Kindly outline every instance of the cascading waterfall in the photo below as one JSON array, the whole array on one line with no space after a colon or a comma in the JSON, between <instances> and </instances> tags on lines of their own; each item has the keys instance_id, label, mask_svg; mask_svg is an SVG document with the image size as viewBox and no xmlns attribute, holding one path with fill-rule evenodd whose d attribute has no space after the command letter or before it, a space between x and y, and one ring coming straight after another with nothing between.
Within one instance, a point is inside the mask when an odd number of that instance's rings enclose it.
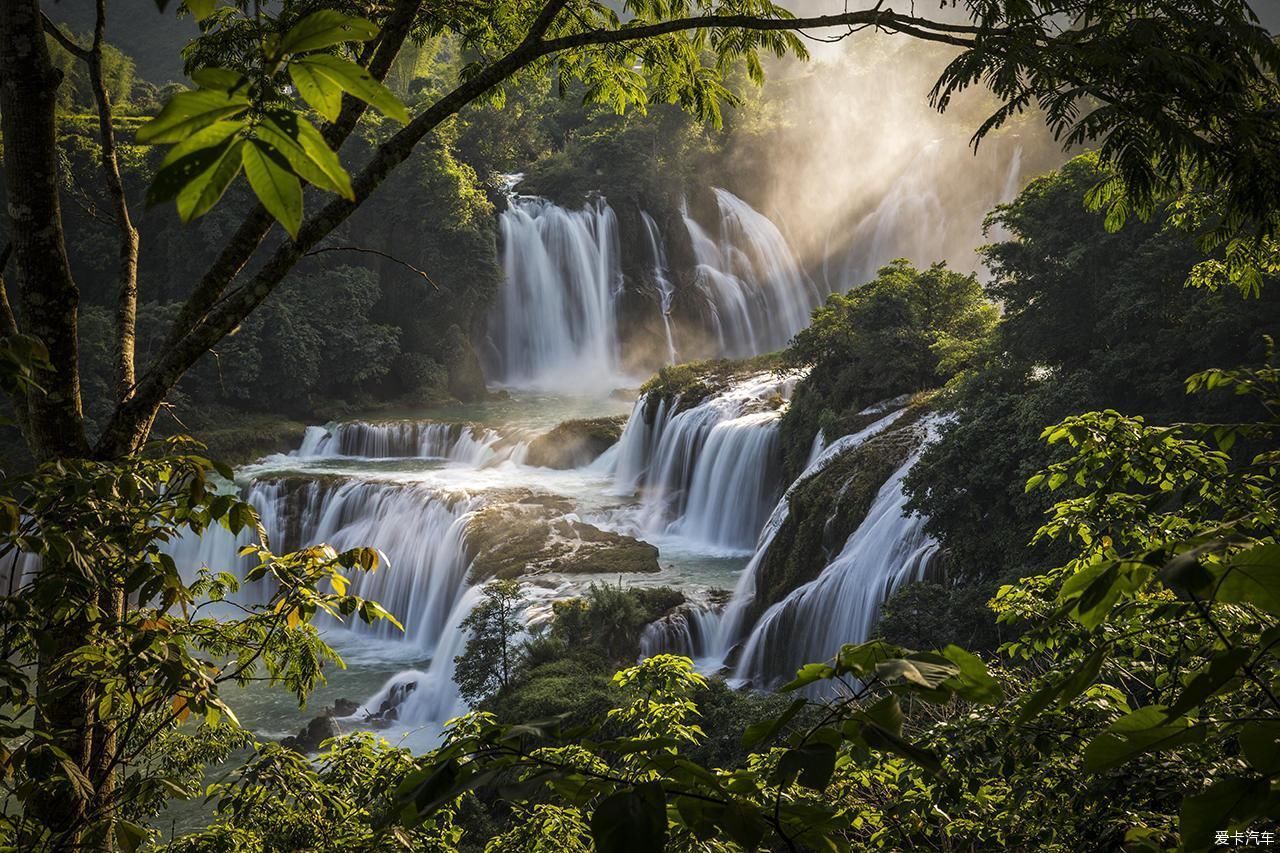
<instances>
[{"instance_id":1,"label":"cascading waterfall","mask_svg":"<svg viewBox=\"0 0 1280 853\"><path fill-rule=\"evenodd\" d=\"M299 458L417 458L453 461L475 467L519 455L523 447L515 443L502 446L503 436L495 430L462 424L405 420L381 422L346 422L323 427L311 426L307 428L300 448L292 454Z\"/></svg>"},{"instance_id":2,"label":"cascading waterfall","mask_svg":"<svg viewBox=\"0 0 1280 853\"><path fill-rule=\"evenodd\" d=\"M661 315L667 344L667 364L674 364L678 361L671 324L671 315L674 287L670 279L670 273L665 246L661 233L655 221L647 212L641 210L641 217L645 227L651 258L654 281L659 291Z\"/></svg>"},{"instance_id":3,"label":"cascading waterfall","mask_svg":"<svg viewBox=\"0 0 1280 853\"><path fill-rule=\"evenodd\" d=\"M819 447L817 439L811 457L804 470L786 490L775 506L760 532L753 555L740 576L732 596L719 618L706 657L718 663L723 662L744 633L746 612L756 593L756 574L778 532L786 521L790 512L790 496L799 485L819 473L840 456L854 449L887 429L904 414L905 409L898 409L880 418L856 433L845 436L830 444Z\"/></svg>"},{"instance_id":4,"label":"cascading waterfall","mask_svg":"<svg viewBox=\"0 0 1280 853\"><path fill-rule=\"evenodd\" d=\"M462 623L483 597L482 587L476 586L467 590L458 598L447 619L447 624L427 670L409 669L395 674L348 719L357 722L372 719L408 724L439 723L464 713L467 709L454 680L455 658L461 655L470 636L469 632L463 629Z\"/></svg>"},{"instance_id":5,"label":"cascading waterfall","mask_svg":"<svg viewBox=\"0 0 1280 853\"><path fill-rule=\"evenodd\" d=\"M866 516L839 553L814 580L795 589L786 598L770 607L753 627L734 671L734 679L764 687L790 677L804 663L828 659L843 643L856 643L867 639L884 600L905 582L922 578L938 545L924 530L925 519L917 514L907 514L903 480L922 453L918 449L882 486Z\"/></svg>"},{"instance_id":6,"label":"cascading waterfall","mask_svg":"<svg viewBox=\"0 0 1280 853\"><path fill-rule=\"evenodd\" d=\"M678 399L670 405L643 398L637 403L617 445L599 467L610 466L618 493L641 495L640 528L650 533L675 535L722 551L749 552L781 489L778 436L780 413L773 398L788 396L796 378L781 380L767 373L737 382L728 389L682 411ZM646 409L653 403L655 410L651 417Z\"/></svg>"},{"instance_id":7,"label":"cascading waterfall","mask_svg":"<svg viewBox=\"0 0 1280 853\"><path fill-rule=\"evenodd\" d=\"M698 660L706 657L712 649L720 621L720 612L708 607L694 604L688 604L646 626L639 639L641 659L664 653L683 655Z\"/></svg>"},{"instance_id":8,"label":"cascading waterfall","mask_svg":"<svg viewBox=\"0 0 1280 853\"><path fill-rule=\"evenodd\" d=\"M808 324L811 314L826 295L803 272L785 238L775 224L733 193L714 187L719 212L718 239L714 239L684 208L683 215L697 262L697 280L712 307L716 334L722 356L741 357L779 349Z\"/></svg>"},{"instance_id":9,"label":"cascading waterfall","mask_svg":"<svg viewBox=\"0 0 1280 853\"><path fill-rule=\"evenodd\" d=\"M498 355L493 378L513 385L548 388L568 386L579 391L587 384L604 389L618 373L616 302L622 283L617 221L614 212L603 199L595 199L576 212L567 210L539 197L512 196L509 208L500 216L501 257L505 278L490 326L490 336Z\"/></svg>"},{"instance_id":10,"label":"cascading waterfall","mask_svg":"<svg viewBox=\"0 0 1280 853\"><path fill-rule=\"evenodd\" d=\"M444 495L412 485L355 480L336 483L322 479L282 479L251 482L241 494L258 511L273 548L279 553L326 541L339 551L360 546L375 547L385 554L390 565L353 576L352 593L378 602L405 624L405 634L386 622L367 625L354 618L347 623L352 634L411 643L423 655L430 654L447 631L450 615L466 590L467 556L465 537L469 514L479 505L471 498ZM244 569L244 561L235 554L248 535L237 538L216 527L200 537L190 535L173 544L172 555L180 567L191 571L203 565L218 570ZM240 590L246 600L262 600L268 592L258 583Z\"/></svg>"}]
</instances>

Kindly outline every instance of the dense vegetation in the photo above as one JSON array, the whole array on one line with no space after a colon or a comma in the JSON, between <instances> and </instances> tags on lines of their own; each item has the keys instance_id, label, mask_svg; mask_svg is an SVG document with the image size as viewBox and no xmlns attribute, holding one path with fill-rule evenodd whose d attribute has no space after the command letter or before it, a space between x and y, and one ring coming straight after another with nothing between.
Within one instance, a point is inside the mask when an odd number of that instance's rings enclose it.
<instances>
[{"instance_id":1,"label":"dense vegetation","mask_svg":"<svg viewBox=\"0 0 1280 853\"><path fill-rule=\"evenodd\" d=\"M999 217L1017 238L990 250L1007 319L981 347L992 320L971 279L896 266L863 297L837 299L794 356L817 371L811 431L866 405L837 364L867 375L868 343L894 360L895 393L949 381L958 417L933 460L940 489L918 488L962 582L1016 572L991 605L1012 638L985 660L952 643L921 653L881 639L844 647L802 669L782 700L742 697L707 683L686 660L662 654L602 679L633 654L637 627L673 602L604 589L561 609L549 632L473 690L522 713L592 705L562 686L597 686L604 717L511 722L482 711L451 722L441 749L420 758L364 737L331 742L315 762L274 745L256 745L233 779L216 783L213 823L171 845L178 850L445 848L478 843L500 850L965 849L1208 848L1216 833L1272 824L1278 814L1280 575L1276 434L1280 376L1273 351L1252 351L1274 291L1280 50L1242 3L1200 0L1133 5L1115 0L961 3L976 27L907 16L877 7L811 21L762 0L688 4L632 2L626 24L605 5L567 0L440 5L398 0L365 21L347 3L286 2L273 14L210 0L186 0L204 35L190 53L197 89L167 94L159 115L131 122L114 116L107 86L127 86L126 67L105 46L101 13L89 39L49 34L84 66L98 126L90 143L75 142L37 0L0 3L0 95L9 240L1 313L0 378L36 470L5 480L0 517L6 572L0 674L0 836L14 849L135 849L150 842L166 801L200 794L204 770L248 745L221 686L263 678L304 700L336 659L311 622L321 612L376 622L390 615L349 592L352 576L380 568L377 551L316 546L281 556L260 543L245 550L270 597L220 620L204 609L232 597L239 583L224 572L183 576L164 546L216 524L253 534L254 509L210 485L229 473L183 441L147 446L161 409L216 392L196 380L210 358L252 332L263 394L282 395L274 360L297 349L295 406L329 392L325 346L335 334L373 361L362 378L407 394L464 388L448 354L475 306L464 274L486 203L450 147L463 106L551 80L617 112L665 99L714 124L722 121L733 69L759 80L762 53L803 53L796 30L839 23L940 42L959 49L933 94L940 107L969 85L985 84L1002 103L979 137L1036 102L1060 138L1097 145L1097 157L1036 185ZM406 190L431 207L443 242L418 267L437 280L443 328L412 331L423 275L410 269L393 307L362 270L309 268L311 252L338 248L382 202L374 192L403 161ZM1027 382L1048 388L989 443L1037 433L1058 452L1030 472L956 450L979 431L985 388L1014 410ZM61 214L81 195L63 159L98 158L110 228ZM410 35L450 57L439 81L392 93ZM162 206L141 255L125 192L129 181L200 225L181 230ZM78 351L103 313L110 309L107 379ZM310 284L337 300L351 328L309 305L302 319L288 302ZM1021 489L1056 498L1027 553ZM1000 500L988 525L980 494L961 491L971 465ZM1229 405L1180 404L1170 373L1210 401L1226 391ZM493 621L502 659L513 625L504 603ZM133 141L172 146L162 159L123 139L132 126ZM981 515L962 530L954 510L966 501ZM357 173L350 175L334 153L346 139ZM137 325L150 313L172 321L167 332ZM1184 279L1238 290L1177 290ZM277 223L287 235L256 255ZM886 323L859 326L883 307Z\"/></svg>"}]
</instances>

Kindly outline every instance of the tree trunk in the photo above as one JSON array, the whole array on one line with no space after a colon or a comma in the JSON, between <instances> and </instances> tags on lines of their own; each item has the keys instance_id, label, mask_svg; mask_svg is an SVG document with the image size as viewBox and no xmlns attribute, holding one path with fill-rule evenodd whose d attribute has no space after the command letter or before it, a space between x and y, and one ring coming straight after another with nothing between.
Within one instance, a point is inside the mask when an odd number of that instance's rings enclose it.
<instances>
[{"instance_id":1,"label":"tree trunk","mask_svg":"<svg viewBox=\"0 0 1280 853\"><path fill-rule=\"evenodd\" d=\"M71 274L65 248L59 196L59 177L56 141L56 92L62 76L51 66L38 0L0 0L0 131L3 135L5 177L8 193L8 212L20 306L20 322L24 332L41 340L47 348L52 369L41 374L40 383L47 393L31 395L28 440L37 459L86 455L88 448L82 416L78 367L77 320L79 293Z\"/></svg>"}]
</instances>

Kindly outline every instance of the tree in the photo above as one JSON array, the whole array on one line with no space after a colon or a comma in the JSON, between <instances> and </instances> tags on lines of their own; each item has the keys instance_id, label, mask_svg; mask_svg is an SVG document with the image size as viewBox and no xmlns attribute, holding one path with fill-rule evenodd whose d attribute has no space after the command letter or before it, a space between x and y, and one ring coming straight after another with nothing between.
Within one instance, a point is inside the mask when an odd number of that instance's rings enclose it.
<instances>
[{"instance_id":1,"label":"tree","mask_svg":"<svg viewBox=\"0 0 1280 853\"><path fill-rule=\"evenodd\" d=\"M867 406L898 396L939 388L974 366L996 324L998 314L974 276L952 272L941 262L921 271L900 258L880 269L876 278L846 294L834 294L814 312L811 324L797 333L782 355L785 368L805 371L781 424L786 465L795 475L801 471L818 430L834 437L856 431L850 425Z\"/></svg>"},{"instance_id":2,"label":"tree","mask_svg":"<svg viewBox=\"0 0 1280 853\"><path fill-rule=\"evenodd\" d=\"M981 82L1003 99L1005 106L977 131L978 139L1016 112L1038 103L1051 127L1066 143L1099 142L1102 159L1118 169L1094 194L1116 225L1131 211L1142 215L1158 197L1197 191L1189 221L1228 247L1227 277L1243 281L1267 259L1277 222L1276 82L1280 51L1241 0L1156 0L1136 8L1124 0L1046 0L1016 4L963 0L968 23L938 21L876 7L802 19L767 0L630 3L626 21L605 5L579 0L494 0L463 4L395 0L372 23L352 16L346 3L294 0L272 15L212 0L186 0L185 9L201 18L204 35L194 53L196 90L176 94L141 136L174 147L153 197L176 198L188 219L212 205L243 167L260 203L242 222L192 289L149 363L137 365L138 239L120 176L111 93L107 87L104 38L108 0L97 0L93 41L82 45L42 16L40 0L0 1L0 101L10 246L0 298L0 327L12 351L43 350L38 386L12 387L10 397L22 432L45 477L82 458L111 464L136 459L168 394L198 359L234 330L391 175L421 141L466 106L481 99L501 99L504 85L532 77L582 83L591 102L642 110L650 99L675 101L716 122L723 102L732 100L722 77L736 63L759 80L762 52L804 54L797 31L836 27L877 30L940 43L960 51L932 94L940 109L960 90ZM115 399L95 435L83 412L79 358L79 291L67 259L56 136L59 76L45 34L87 66L98 117L100 161L117 231L118 280L113 355ZM92 744L111 742L106 727L86 724L102 687L82 671L60 672L55 663L91 643L95 620L71 620L40 649L35 723L86 779L94 772ZM408 113L380 84L409 35L452 33L472 58L457 86ZM406 124L380 144L353 178L336 156L370 106ZM83 828L80 797L32 799L25 815L76 843ZM94 612L120 614L130 581L113 573ZM48 552L41 576L74 580L79 572L67 553ZM337 195L304 217L302 182ZM276 220L287 234L265 247ZM311 107L323 119L321 129L311 124Z\"/></svg>"},{"instance_id":3,"label":"tree","mask_svg":"<svg viewBox=\"0 0 1280 853\"><path fill-rule=\"evenodd\" d=\"M521 653L518 641L524 630L522 612L527 603L518 581L498 579L489 582L483 588L484 598L463 621L462 628L470 633L463 654L455 658L454 678L463 697L472 705L510 687L515 668L519 665Z\"/></svg>"}]
</instances>

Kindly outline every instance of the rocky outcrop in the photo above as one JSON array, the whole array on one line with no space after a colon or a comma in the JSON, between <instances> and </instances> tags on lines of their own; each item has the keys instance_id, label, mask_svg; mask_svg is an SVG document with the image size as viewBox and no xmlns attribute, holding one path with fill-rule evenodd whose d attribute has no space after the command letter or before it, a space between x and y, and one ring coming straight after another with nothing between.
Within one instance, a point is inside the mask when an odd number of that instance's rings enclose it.
<instances>
[{"instance_id":1,"label":"rocky outcrop","mask_svg":"<svg viewBox=\"0 0 1280 853\"><path fill-rule=\"evenodd\" d=\"M522 491L493 501L474 516L468 528L467 543L472 555L472 582L480 582L493 578L510 578L551 572L574 573L645 573L659 571L657 548L632 537L600 529L578 518L571 499Z\"/></svg>"},{"instance_id":2,"label":"rocky outcrop","mask_svg":"<svg viewBox=\"0 0 1280 853\"><path fill-rule=\"evenodd\" d=\"M756 594L746 618L746 624L751 624L771 605L785 598L791 591L815 578L843 547L851 534L862 522L884 483L921 445L926 437L921 420L928 410L927 404L916 404L886 431L838 457L820 471L793 488L789 495L789 513L771 543L756 573Z\"/></svg>"},{"instance_id":3,"label":"rocky outcrop","mask_svg":"<svg viewBox=\"0 0 1280 853\"><path fill-rule=\"evenodd\" d=\"M618 440L626 420L626 416L566 421L530 442L524 462L529 465L559 469L569 469L584 466L593 461Z\"/></svg>"}]
</instances>

